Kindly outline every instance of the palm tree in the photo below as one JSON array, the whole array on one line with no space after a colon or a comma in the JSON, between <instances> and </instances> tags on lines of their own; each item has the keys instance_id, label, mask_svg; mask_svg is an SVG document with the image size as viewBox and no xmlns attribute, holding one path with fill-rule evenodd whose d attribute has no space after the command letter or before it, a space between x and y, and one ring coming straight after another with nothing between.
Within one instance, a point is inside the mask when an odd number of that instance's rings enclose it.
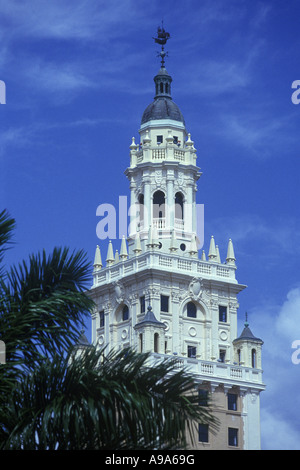
<instances>
[{"instance_id":1,"label":"palm tree","mask_svg":"<svg viewBox=\"0 0 300 470\"><path fill-rule=\"evenodd\" d=\"M92 348L71 362L58 356L49 361L44 362L31 374L26 375L18 384L11 395L8 405L3 413L3 428L7 431L3 436L3 449L81 450L96 449L107 450L185 448L186 438L193 430L192 420L203 423L213 423L209 408L198 406L198 398L192 378L182 370L175 372L171 361L163 362L151 368L147 367L148 354L138 354L129 349L121 352L108 354L105 358L102 352Z\"/></svg>"},{"instance_id":2,"label":"palm tree","mask_svg":"<svg viewBox=\"0 0 300 470\"><path fill-rule=\"evenodd\" d=\"M149 355L136 353L130 349L105 354L91 346L78 355L74 355L74 348L86 315L90 313L93 303L85 293L85 284L89 276L88 264L82 251L69 254L69 250L56 248L49 257L44 253L31 256L28 264L24 262L5 273L1 271L0 286L0 339L5 342L7 362L0 365L0 449L114 449L143 449L184 448L187 442L186 436L192 433L193 422L209 423L213 428L216 424L209 406L199 406L194 380L186 371L176 369L173 361L163 361L149 368ZM15 223L4 210L0 215L0 262L10 239Z\"/></svg>"},{"instance_id":3,"label":"palm tree","mask_svg":"<svg viewBox=\"0 0 300 470\"><path fill-rule=\"evenodd\" d=\"M54 248L53 253L47 257L46 252L36 255L31 255L28 264L24 261L20 263L18 267L14 266L7 272L1 271L0 284L0 339L6 344L6 351L7 365L1 366L0 397L0 404L3 397L2 389L5 397L6 386L10 387L11 381L25 369L33 370L40 361L55 354L64 354L78 338L80 329L84 324L84 318L88 315L93 303L84 293L85 285L89 278L89 266L85 254L81 251L70 253L68 249ZM15 222L6 211L1 211L0 216L0 262L2 261L4 252L8 248Z\"/></svg>"}]
</instances>

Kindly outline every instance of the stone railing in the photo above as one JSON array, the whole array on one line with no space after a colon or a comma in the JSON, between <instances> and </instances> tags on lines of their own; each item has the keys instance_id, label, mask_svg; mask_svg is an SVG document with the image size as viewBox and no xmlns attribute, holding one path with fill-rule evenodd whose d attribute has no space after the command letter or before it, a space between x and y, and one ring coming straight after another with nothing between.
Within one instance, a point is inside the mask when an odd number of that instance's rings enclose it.
<instances>
[{"instance_id":1,"label":"stone railing","mask_svg":"<svg viewBox=\"0 0 300 470\"><path fill-rule=\"evenodd\" d=\"M144 162L151 161L155 162L164 160L190 164L195 164L196 160L196 156L195 149L182 147L178 148L178 146L174 145L169 145L165 147L159 147L145 146L141 149L131 154L135 156L135 160L136 164Z\"/></svg>"},{"instance_id":2,"label":"stone railing","mask_svg":"<svg viewBox=\"0 0 300 470\"><path fill-rule=\"evenodd\" d=\"M202 380L213 382L217 385L218 383L239 385L246 384L247 382L252 384L258 388L263 389L265 388L262 380L262 370L248 367L242 367L237 365L224 363L216 361L206 361L178 356L151 353L150 360L151 365L158 361L159 362L167 359L171 359L175 360L175 368L183 368L197 377Z\"/></svg>"},{"instance_id":3,"label":"stone railing","mask_svg":"<svg viewBox=\"0 0 300 470\"><path fill-rule=\"evenodd\" d=\"M137 256L132 257L124 261L120 261L111 265L94 272L94 283L93 287L104 284L128 274L138 272L148 268L156 268L163 270L190 274L196 277L203 275L212 279L219 279L223 281L227 280L236 284L235 274L236 270L235 266L226 265L222 265L213 262L200 260L196 258L191 258L179 256L175 254L160 253L158 249L151 251L147 251Z\"/></svg>"}]
</instances>

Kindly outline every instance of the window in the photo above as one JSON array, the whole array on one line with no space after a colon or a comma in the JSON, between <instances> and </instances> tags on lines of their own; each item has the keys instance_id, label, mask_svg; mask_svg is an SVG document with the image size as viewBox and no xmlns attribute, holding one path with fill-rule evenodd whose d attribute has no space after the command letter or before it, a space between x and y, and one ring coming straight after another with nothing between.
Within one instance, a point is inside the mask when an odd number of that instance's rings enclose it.
<instances>
[{"instance_id":1,"label":"window","mask_svg":"<svg viewBox=\"0 0 300 470\"><path fill-rule=\"evenodd\" d=\"M173 142L174 144L178 144L178 136L173 136Z\"/></svg>"},{"instance_id":2,"label":"window","mask_svg":"<svg viewBox=\"0 0 300 470\"><path fill-rule=\"evenodd\" d=\"M209 442L208 439L208 425L206 424L199 424L198 431L198 438L199 442Z\"/></svg>"},{"instance_id":3,"label":"window","mask_svg":"<svg viewBox=\"0 0 300 470\"><path fill-rule=\"evenodd\" d=\"M143 351L143 336L141 332L139 335L139 349L142 354Z\"/></svg>"},{"instance_id":4,"label":"window","mask_svg":"<svg viewBox=\"0 0 300 470\"><path fill-rule=\"evenodd\" d=\"M163 135L157 135L157 144L159 144L163 143Z\"/></svg>"},{"instance_id":5,"label":"window","mask_svg":"<svg viewBox=\"0 0 300 470\"><path fill-rule=\"evenodd\" d=\"M160 334L156 333L154 335L154 351L155 353L159 353L159 335Z\"/></svg>"},{"instance_id":6,"label":"window","mask_svg":"<svg viewBox=\"0 0 300 470\"><path fill-rule=\"evenodd\" d=\"M138 198L139 210L139 219L140 226L142 226L143 228L144 218L144 195L142 194L140 194Z\"/></svg>"},{"instance_id":7,"label":"window","mask_svg":"<svg viewBox=\"0 0 300 470\"><path fill-rule=\"evenodd\" d=\"M196 346L194 346L188 345L188 357L191 358L196 358Z\"/></svg>"},{"instance_id":8,"label":"window","mask_svg":"<svg viewBox=\"0 0 300 470\"><path fill-rule=\"evenodd\" d=\"M222 350L222 349L220 350L219 361L221 362L225 362L226 350Z\"/></svg>"},{"instance_id":9,"label":"window","mask_svg":"<svg viewBox=\"0 0 300 470\"><path fill-rule=\"evenodd\" d=\"M237 411L237 395L232 393L228 393L227 398L228 406L228 410Z\"/></svg>"},{"instance_id":10,"label":"window","mask_svg":"<svg viewBox=\"0 0 300 470\"><path fill-rule=\"evenodd\" d=\"M252 367L255 368L256 368L256 350L254 349L252 349L251 354Z\"/></svg>"},{"instance_id":11,"label":"window","mask_svg":"<svg viewBox=\"0 0 300 470\"><path fill-rule=\"evenodd\" d=\"M141 296L140 299L140 313L145 313L145 296Z\"/></svg>"},{"instance_id":12,"label":"window","mask_svg":"<svg viewBox=\"0 0 300 470\"><path fill-rule=\"evenodd\" d=\"M201 406L208 406L208 390L203 389L199 389L198 392L198 404Z\"/></svg>"},{"instance_id":13,"label":"window","mask_svg":"<svg viewBox=\"0 0 300 470\"><path fill-rule=\"evenodd\" d=\"M228 428L228 444L229 446L233 446L237 447L238 445L238 429L234 428Z\"/></svg>"},{"instance_id":14,"label":"window","mask_svg":"<svg viewBox=\"0 0 300 470\"><path fill-rule=\"evenodd\" d=\"M160 219L165 217L165 194L161 191L156 191L153 196L153 218L160 218Z\"/></svg>"},{"instance_id":15,"label":"window","mask_svg":"<svg viewBox=\"0 0 300 470\"><path fill-rule=\"evenodd\" d=\"M178 219L183 220L184 218L184 203L183 205L184 199L183 194L179 192L178 191L175 195L175 218Z\"/></svg>"},{"instance_id":16,"label":"window","mask_svg":"<svg viewBox=\"0 0 300 470\"><path fill-rule=\"evenodd\" d=\"M124 305L122 312L122 321L125 321L129 319L129 309L127 305Z\"/></svg>"},{"instance_id":17,"label":"window","mask_svg":"<svg viewBox=\"0 0 300 470\"><path fill-rule=\"evenodd\" d=\"M169 312L169 297L164 295L161 295L161 312Z\"/></svg>"},{"instance_id":18,"label":"window","mask_svg":"<svg viewBox=\"0 0 300 470\"><path fill-rule=\"evenodd\" d=\"M187 316L191 318L196 318L197 314L197 311L196 306L193 302L189 302L187 305Z\"/></svg>"},{"instance_id":19,"label":"window","mask_svg":"<svg viewBox=\"0 0 300 470\"><path fill-rule=\"evenodd\" d=\"M105 323L104 316L104 311L100 311L99 313L100 321L100 328L103 327L104 327L104 321Z\"/></svg>"},{"instance_id":20,"label":"window","mask_svg":"<svg viewBox=\"0 0 300 470\"><path fill-rule=\"evenodd\" d=\"M227 307L223 306L219 306L219 322L227 322Z\"/></svg>"}]
</instances>

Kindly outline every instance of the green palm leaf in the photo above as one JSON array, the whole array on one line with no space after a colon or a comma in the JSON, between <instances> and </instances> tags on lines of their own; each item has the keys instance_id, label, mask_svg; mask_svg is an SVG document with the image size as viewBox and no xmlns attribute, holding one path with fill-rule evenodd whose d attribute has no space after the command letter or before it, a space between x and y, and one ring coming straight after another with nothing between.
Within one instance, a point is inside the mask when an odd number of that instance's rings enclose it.
<instances>
[{"instance_id":1,"label":"green palm leaf","mask_svg":"<svg viewBox=\"0 0 300 470\"><path fill-rule=\"evenodd\" d=\"M191 420L214 424L209 407L198 406L194 381L186 371L175 371L172 361L164 361L149 369L147 362L150 356L138 354L130 350L110 354L105 358L103 352L93 348L71 362L67 359L56 355L52 360L41 363L38 368L24 378L15 389L6 412L5 421L2 426L2 449L59 449L63 450L96 449L106 450L182 448L186 445L186 430L192 433L192 427L187 425Z\"/></svg>"}]
</instances>

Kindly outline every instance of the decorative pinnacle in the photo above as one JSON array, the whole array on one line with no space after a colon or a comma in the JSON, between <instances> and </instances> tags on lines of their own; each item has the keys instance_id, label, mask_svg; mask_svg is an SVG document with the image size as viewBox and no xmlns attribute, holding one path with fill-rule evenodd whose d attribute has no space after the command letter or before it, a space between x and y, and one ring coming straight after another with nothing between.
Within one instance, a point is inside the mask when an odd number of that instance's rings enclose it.
<instances>
[{"instance_id":1,"label":"decorative pinnacle","mask_svg":"<svg viewBox=\"0 0 300 470\"><path fill-rule=\"evenodd\" d=\"M246 311L245 316L245 321L244 326L247 327L249 326L248 319L248 314Z\"/></svg>"},{"instance_id":2,"label":"decorative pinnacle","mask_svg":"<svg viewBox=\"0 0 300 470\"><path fill-rule=\"evenodd\" d=\"M165 65L165 57L169 55L167 54L169 53L165 52L164 47L167 42L168 39L170 39L170 34L167 32L165 30L163 26L163 20L161 28L160 25L157 30L157 36L152 38L156 41L154 42L157 43L161 45L161 50L158 56L161 57L161 66L164 67Z\"/></svg>"}]
</instances>

